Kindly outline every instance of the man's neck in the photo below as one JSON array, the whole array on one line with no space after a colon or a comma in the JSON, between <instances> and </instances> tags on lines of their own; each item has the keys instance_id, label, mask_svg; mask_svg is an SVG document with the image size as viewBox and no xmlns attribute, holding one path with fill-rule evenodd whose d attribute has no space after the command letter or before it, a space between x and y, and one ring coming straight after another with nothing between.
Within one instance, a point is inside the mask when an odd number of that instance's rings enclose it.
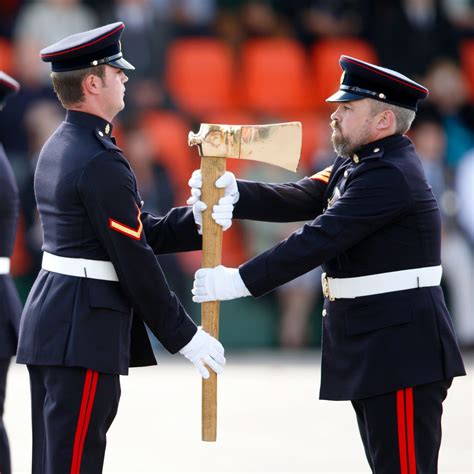
<instances>
[{"instance_id":1,"label":"man's neck","mask_svg":"<svg viewBox=\"0 0 474 474\"><path fill-rule=\"evenodd\" d=\"M111 123L114 117L110 116L99 107L89 103L81 103L68 107L68 110L77 111L94 115L99 117Z\"/></svg>"}]
</instances>

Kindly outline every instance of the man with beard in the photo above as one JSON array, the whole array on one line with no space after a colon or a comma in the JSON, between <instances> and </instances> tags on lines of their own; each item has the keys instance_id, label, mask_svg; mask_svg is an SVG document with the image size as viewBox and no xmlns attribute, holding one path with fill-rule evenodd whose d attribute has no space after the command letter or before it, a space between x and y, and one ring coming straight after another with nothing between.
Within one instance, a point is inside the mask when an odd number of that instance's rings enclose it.
<instances>
[{"instance_id":1,"label":"man with beard","mask_svg":"<svg viewBox=\"0 0 474 474\"><path fill-rule=\"evenodd\" d=\"M441 287L440 215L437 203L426 180L420 160L410 140L405 135L415 117L418 101L427 98L428 90L402 74L343 55L339 61L343 70L340 89L327 100L338 105L331 116L332 140L337 157L333 165L309 178L286 184L271 184L236 181L227 173L228 184L239 198L233 215L238 218L280 222L312 220L283 241L235 269L221 266L197 271L193 289L194 301L225 300L251 295L258 297L320 265L324 268L322 283L324 297L320 399L350 400L355 411L367 458L373 473L436 473L441 437L442 404L454 377L466 374ZM197 216L201 205L199 200L200 176L196 172L190 182Z\"/></svg>"}]
</instances>

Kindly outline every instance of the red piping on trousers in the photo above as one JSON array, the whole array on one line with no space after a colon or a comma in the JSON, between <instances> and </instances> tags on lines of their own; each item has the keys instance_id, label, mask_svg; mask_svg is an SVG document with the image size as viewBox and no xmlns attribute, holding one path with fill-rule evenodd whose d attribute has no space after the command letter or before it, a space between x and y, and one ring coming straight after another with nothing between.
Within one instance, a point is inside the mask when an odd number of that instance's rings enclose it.
<instances>
[{"instance_id":1,"label":"red piping on trousers","mask_svg":"<svg viewBox=\"0 0 474 474\"><path fill-rule=\"evenodd\" d=\"M80 474L80 469L84 445L90 420L91 413L94 402L98 378L98 372L90 369L87 369L78 421L75 434L71 469L70 474Z\"/></svg>"},{"instance_id":2,"label":"red piping on trousers","mask_svg":"<svg viewBox=\"0 0 474 474\"><path fill-rule=\"evenodd\" d=\"M403 390L398 390L396 394L397 400L397 417L398 435L400 462L400 474L416 474L416 458L415 451L414 428L414 416L413 393L413 388L408 388Z\"/></svg>"}]
</instances>

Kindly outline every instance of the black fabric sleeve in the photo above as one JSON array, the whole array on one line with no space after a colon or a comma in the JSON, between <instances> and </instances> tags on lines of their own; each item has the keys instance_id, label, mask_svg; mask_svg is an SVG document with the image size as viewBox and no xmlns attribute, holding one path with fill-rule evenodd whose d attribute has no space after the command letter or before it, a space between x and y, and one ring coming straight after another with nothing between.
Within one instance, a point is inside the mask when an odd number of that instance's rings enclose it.
<instances>
[{"instance_id":1,"label":"black fabric sleeve","mask_svg":"<svg viewBox=\"0 0 474 474\"><path fill-rule=\"evenodd\" d=\"M202 238L199 234L195 223L191 207L178 207L171 209L164 217L158 217L146 212L141 213L141 219L147 242L157 255L187 251L198 250L202 249Z\"/></svg>"},{"instance_id":2,"label":"black fabric sleeve","mask_svg":"<svg viewBox=\"0 0 474 474\"><path fill-rule=\"evenodd\" d=\"M304 178L296 182L281 184L253 182L238 179L238 186L240 197L234 209L234 217L238 219L244 219L273 222L296 222L310 220L321 214L324 204L324 195L327 184L323 182L309 178Z\"/></svg>"},{"instance_id":3,"label":"black fabric sleeve","mask_svg":"<svg viewBox=\"0 0 474 474\"><path fill-rule=\"evenodd\" d=\"M177 297L170 289L152 248L148 244L140 217L139 203L134 176L125 161L118 153L107 151L94 158L87 166L78 182L78 191L88 212L89 218L118 275L120 284L132 305L168 351L175 353L189 341L196 331L196 326L180 303Z\"/></svg>"}]
</instances>

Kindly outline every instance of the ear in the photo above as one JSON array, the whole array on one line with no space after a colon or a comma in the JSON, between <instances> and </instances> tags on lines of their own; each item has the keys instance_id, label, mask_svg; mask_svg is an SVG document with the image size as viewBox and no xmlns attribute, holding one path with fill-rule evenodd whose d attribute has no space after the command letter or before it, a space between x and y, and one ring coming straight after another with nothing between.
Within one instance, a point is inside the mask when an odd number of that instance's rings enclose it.
<instances>
[{"instance_id":1,"label":"ear","mask_svg":"<svg viewBox=\"0 0 474 474\"><path fill-rule=\"evenodd\" d=\"M82 86L85 94L96 95L100 92L102 84L102 80L97 76L93 74L89 74L83 79L82 84Z\"/></svg>"},{"instance_id":2,"label":"ear","mask_svg":"<svg viewBox=\"0 0 474 474\"><path fill-rule=\"evenodd\" d=\"M385 110L380 114L377 120L376 127L376 129L381 131L386 130L388 130L396 126L396 119L394 113L390 110Z\"/></svg>"}]
</instances>

